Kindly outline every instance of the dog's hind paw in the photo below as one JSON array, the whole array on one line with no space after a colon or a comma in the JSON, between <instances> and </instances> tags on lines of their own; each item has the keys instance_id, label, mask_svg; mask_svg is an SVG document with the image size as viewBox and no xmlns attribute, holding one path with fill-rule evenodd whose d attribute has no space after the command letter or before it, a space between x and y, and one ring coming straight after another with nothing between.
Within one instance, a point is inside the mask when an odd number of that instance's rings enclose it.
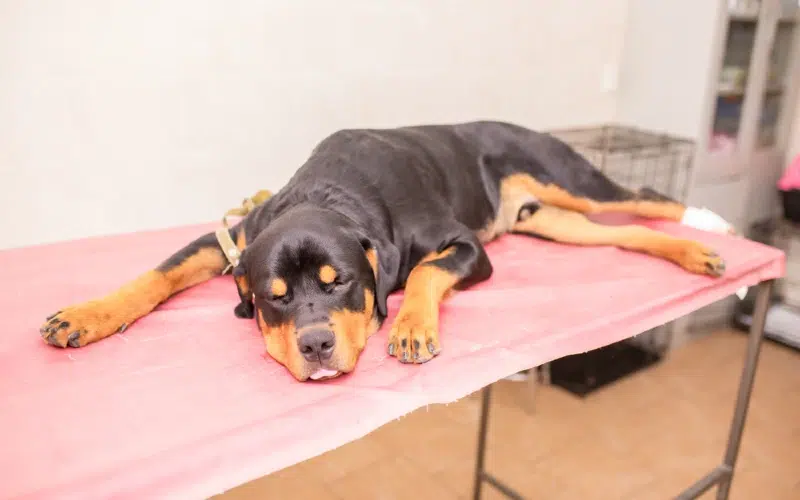
<instances>
[{"instance_id":1,"label":"dog's hind paw","mask_svg":"<svg viewBox=\"0 0 800 500\"><path fill-rule=\"evenodd\" d=\"M693 273L709 275L715 277L720 277L725 273L726 265L722 257L713 250L697 242L686 240L679 240L671 253L673 260L687 270Z\"/></svg>"}]
</instances>

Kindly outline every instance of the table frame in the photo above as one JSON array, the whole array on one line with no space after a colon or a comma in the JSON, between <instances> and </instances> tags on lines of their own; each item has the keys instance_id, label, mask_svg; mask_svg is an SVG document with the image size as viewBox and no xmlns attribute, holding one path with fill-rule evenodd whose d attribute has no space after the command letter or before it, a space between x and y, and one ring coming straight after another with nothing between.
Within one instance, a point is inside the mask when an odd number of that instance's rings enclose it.
<instances>
[{"instance_id":1,"label":"table frame","mask_svg":"<svg viewBox=\"0 0 800 500\"><path fill-rule=\"evenodd\" d=\"M722 462L710 472L675 497L678 500L689 500L697 498L711 488L717 486L717 500L727 500L735 469L746 419L764 333L764 329L774 280L767 280L759 283L752 323L750 327L747 349L732 421L725 453ZM483 484L488 483L507 497L516 500L524 500L523 496L487 471L485 467L485 460L488 424L492 384L482 388L481 411L478 432L477 454L473 490L473 499L480 500Z\"/></svg>"}]
</instances>

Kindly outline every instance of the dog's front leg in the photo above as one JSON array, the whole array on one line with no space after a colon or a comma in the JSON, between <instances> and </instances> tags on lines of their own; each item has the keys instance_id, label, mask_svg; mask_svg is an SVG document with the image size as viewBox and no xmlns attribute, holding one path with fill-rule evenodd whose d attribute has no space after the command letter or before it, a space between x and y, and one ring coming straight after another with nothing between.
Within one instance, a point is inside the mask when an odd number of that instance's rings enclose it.
<instances>
[{"instance_id":1,"label":"dog's front leg","mask_svg":"<svg viewBox=\"0 0 800 500\"><path fill-rule=\"evenodd\" d=\"M454 238L447 239L440 244L441 250L431 252L421 259L411 271L406 282L403 303L390 331L387 350L390 355L405 363L424 363L441 352L441 344L438 333L439 325L439 307L449 292L456 287L462 288L486 279L492 274L492 268L487 255L479 241L465 228L459 227L458 235Z\"/></svg>"},{"instance_id":2,"label":"dog's front leg","mask_svg":"<svg viewBox=\"0 0 800 500\"><path fill-rule=\"evenodd\" d=\"M158 305L180 291L208 280L222 273L228 263L213 232L199 238L174 254L155 269L146 272L126 283L116 290L102 297L66 307L49 317L39 331L47 343L60 347L81 347L123 331L135 321L151 312ZM234 232L231 237L236 237L240 233Z\"/></svg>"}]
</instances>

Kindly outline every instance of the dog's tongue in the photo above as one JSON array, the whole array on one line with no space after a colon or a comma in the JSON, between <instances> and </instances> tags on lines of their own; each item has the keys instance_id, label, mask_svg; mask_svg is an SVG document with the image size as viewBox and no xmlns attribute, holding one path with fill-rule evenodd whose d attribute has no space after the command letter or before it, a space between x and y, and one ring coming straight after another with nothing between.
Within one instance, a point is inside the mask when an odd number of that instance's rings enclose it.
<instances>
[{"instance_id":1,"label":"dog's tongue","mask_svg":"<svg viewBox=\"0 0 800 500\"><path fill-rule=\"evenodd\" d=\"M321 368L313 374L308 377L313 380L320 380L320 379L332 377L339 374L339 372L335 370L331 370L323 368Z\"/></svg>"}]
</instances>

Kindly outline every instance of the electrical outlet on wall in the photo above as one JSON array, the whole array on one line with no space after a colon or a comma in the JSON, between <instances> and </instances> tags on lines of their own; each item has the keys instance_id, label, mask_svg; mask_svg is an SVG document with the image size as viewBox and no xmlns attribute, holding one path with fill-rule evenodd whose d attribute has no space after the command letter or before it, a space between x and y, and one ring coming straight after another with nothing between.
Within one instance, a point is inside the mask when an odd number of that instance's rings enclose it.
<instances>
[{"instance_id":1,"label":"electrical outlet on wall","mask_svg":"<svg viewBox=\"0 0 800 500\"><path fill-rule=\"evenodd\" d=\"M613 92L617 90L618 80L618 68L617 64L611 63L607 63L603 66L602 81L601 83L602 87L602 91L608 93Z\"/></svg>"}]
</instances>

